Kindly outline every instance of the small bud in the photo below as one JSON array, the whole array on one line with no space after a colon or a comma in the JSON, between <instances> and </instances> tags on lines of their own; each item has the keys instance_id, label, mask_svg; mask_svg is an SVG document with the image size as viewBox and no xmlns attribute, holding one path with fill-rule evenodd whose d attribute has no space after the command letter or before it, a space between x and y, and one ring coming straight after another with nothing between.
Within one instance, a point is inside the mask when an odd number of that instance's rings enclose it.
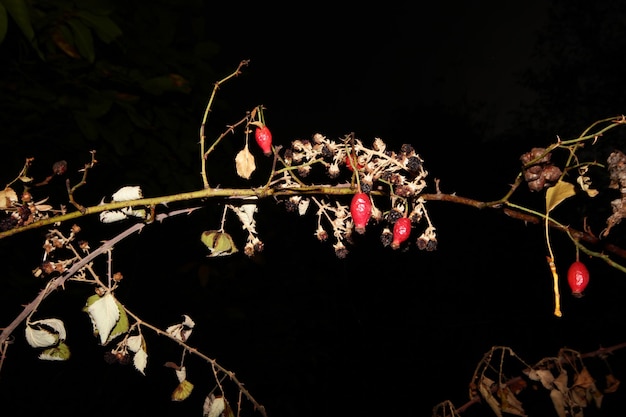
<instances>
[{"instance_id":1,"label":"small bud","mask_svg":"<svg viewBox=\"0 0 626 417\"><path fill-rule=\"evenodd\" d=\"M53 173L56 175L63 175L67 170L67 162L64 160L60 160L62 161L58 161L53 164Z\"/></svg>"}]
</instances>

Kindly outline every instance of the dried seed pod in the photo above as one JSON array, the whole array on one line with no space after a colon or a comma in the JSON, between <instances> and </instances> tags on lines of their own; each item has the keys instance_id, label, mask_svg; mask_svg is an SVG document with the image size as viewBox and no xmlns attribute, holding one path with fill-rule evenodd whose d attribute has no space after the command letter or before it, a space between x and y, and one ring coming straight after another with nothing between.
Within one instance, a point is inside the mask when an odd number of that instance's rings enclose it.
<instances>
[{"instance_id":1,"label":"dried seed pod","mask_svg":"<svg viewBox=\"0 0 626 417\"><path fill-rule=\"evenodd\" d=\"M549 153L544 156L539 160L535 161L534 160L540 157L546 150L545 148L532 148L530 151L522 155L520 158L521 161L524 166L534 161L533 166L534 165L539 164L545 164L549 163L551 158L551 154Z\"/></svg>"},{"instance_id":2,"label":"dried seed pod","mask_svg":"<svg viewBox=\"0 0 626 417\"><path fill-rule=\"evenodd\" d=\"M555 184L561 177L562 173L561 169L554 165L547 165L542 172L542 175L545 181L545 187L551 186Z\"/></svg>"}]
</instances>

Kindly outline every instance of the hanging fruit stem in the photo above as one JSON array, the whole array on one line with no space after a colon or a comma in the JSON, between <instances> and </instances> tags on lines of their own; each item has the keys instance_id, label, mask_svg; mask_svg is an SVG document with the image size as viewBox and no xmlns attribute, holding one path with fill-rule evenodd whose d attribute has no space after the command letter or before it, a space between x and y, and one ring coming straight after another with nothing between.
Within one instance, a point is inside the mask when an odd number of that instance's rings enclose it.
<instances>
[{"instance_id":1,"label":"hanging fruit stem","mask_svg":"<svg viewBox=\"0 0 626 417\"><path fill-rule=\"evenodd\" d=\"M554 261L552 257L547 257L548 262L552 273L554 285L554 290L555 306L554 315L557 317L562 317L562 313L560 307L559 279Z\"/></svg>"},{"instance_id":2,"label":"hanging fruit stem","mask_svg":"<svg viewBox=\"0 0 626 417\"><path fill-rule=\"evenodd\" d=\"M351 131L350 136L351 150L349 158L350 158L353 168L353 174L356 178L358 194L362 192L362 190L360 182L360 176L358 172L358 169L356 169L357 165L357 160L355 148L355 133Z\"/></svg>"}]
</instances>

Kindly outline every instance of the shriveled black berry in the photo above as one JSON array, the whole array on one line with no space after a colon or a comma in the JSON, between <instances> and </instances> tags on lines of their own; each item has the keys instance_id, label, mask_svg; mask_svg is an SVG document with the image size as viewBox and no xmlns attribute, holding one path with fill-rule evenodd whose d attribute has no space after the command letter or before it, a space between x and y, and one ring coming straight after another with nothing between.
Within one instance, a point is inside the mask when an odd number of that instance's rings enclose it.
<instances>
[{"instance_id":1,"label":"shriveled black berry","mask_svg":"<svg viewBox=\"0 0 626 417\"><path fill-rule=\"evenodd\" d=\"M286 200L284 203L286 211L290 212L294 212L297 210L298 206L299 205L295 202L291 200Z\"/></svg>"},{"instance_id":2,"label":"shriveled black berry","mask_svg":"<svg viewBox=\"0 0 626 417\"><path fill-rule=\"evenodd\" d=\"M110 351L108 351L104 353L104 359L107 364L113 364L117 362L117 354Z\"/></svg>"},{"instance_id":3,"label":"shriveled black berry","mask_svg":"<svg viewBox=\"0 0 626 417\"><path fill-rule=\"evenodd\" d=\"M427 239L423 237L421 237L417 239L417 246L420 250L433 251L437 249L437 243L436 239Z\"/></svg>"},{"instance_id":4,"label":"shriveled black berry","mask_svg":"<svg viewBox=\"0 0 626 417\"><path fill-rule=\"evenodd\" d=\"M406 154L410 154L414 152L414 149L412 145L408 144L403 144L401 147L401 152Z\"/></svg>"},{"instance_id":5,"label":"shriveled black berry","mask_svg":"<svg viewBox=\"0 0 626 417\"><path fill-rule=\"evenodd\" d=\"M337 248L335 251L336 256L340 259L345 259L347 256L349 252L345 247L341 247L343 248Z\"/></svg>"},{"instance_id":6,"label":"shriveled black berry","mask_svg":"<svg viewBox=\"0 0 626 417\"><path fill-rule=\"evenodd\" d=\"M121 365L126 365L130 364L131 360L131 356L129 354L124 352L125 353L120 353L117 355L117 359L118 361Z\"/></svg>"},{"instance_id":7,"label":"shriveled black berry","mask_svg":"<svg viewBox=\"0 0 626 417\"><path fill-rule=\"evenodd\" d=\"M389 229L385 229L382 233L380 237L380 240L383 246L386 247L390 245L392 243L393 239L393 234Z\"/></svg>"},{"instance_id":8,"label":"shriveled black berry","mask_svg":"<svg viewBox=\"0 0 626 417\"><path fill-rule=\"evenodd\" d=\"M420 170L422 164L419 158L415 156L413 156L408 159L406 166L408 171L412 172L416 172Z\"/></svg>"},{"instance_id":9,"label":"shriveled black berry","mask_svg":"<svg viewBox=\"0 0 626 417\"><path fill-rule=\"evenodd\" d=\"M403 214L399 211L395 209L391 209L385 216L385 220L391 225L395 224L395 223L399 218L403 217Z\"/></svg>"},{"instance_id":10,"label":"shriveled black berry","mask_svg":"<svg viewBox=\"0 0 626 417\"><path fill-rule=\"evenodd\" d=\"M0 230L2 231L6 231L12 229L17 226L18 221L14 218L11 216L7 216L0 219Z\"/></svg>"},{"instance_id":11,"label":"shriveled black berry","mask_svg":"<svg viewBox=\"0 0 626 417\"><path fill-rule=\"evenodd\" d=\"M322 148L321 150L321 154L324 159L332 159L334 155L332 150L325 144Z\"/></svg>"}]
</instances>

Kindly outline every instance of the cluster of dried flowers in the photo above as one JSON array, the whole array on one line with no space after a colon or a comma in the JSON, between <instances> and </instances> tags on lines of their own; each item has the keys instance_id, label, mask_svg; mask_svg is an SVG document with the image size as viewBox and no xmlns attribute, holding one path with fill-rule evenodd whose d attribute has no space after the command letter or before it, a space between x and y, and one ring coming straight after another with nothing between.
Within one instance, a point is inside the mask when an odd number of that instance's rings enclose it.
<instances>
[{"instance_id":1,"label":"cluster of dried flowers","mask_svg":"<svg viewBox=\"0 0 626 417\"><path fill-rule=\"evenodd\" d=\"M400 245L393 245L393 227L399 218L408 218L412 226L416 226L425 221L422 232L415 242L420 250L435 250L437 245L436 230L427 213L424 199L419 196L427 186L426 179L428 173L424 168L422 159L411 145L402 145L399 152L390 151L384 141L376 137L371 148L366 146L351 134L338 141L331 140L319 133L313 136L312 140L294 140L280 159L285 168L277 170L271 185L277 188L303 189L307 186L300 179L308 176L317 164L324 167L326 175L332 179L342 179L342 175L351 174L351 182L334 186L348 187L369 195L371 202L371 215L368 222L382 225L381 241L384 246L390 246L395 249ZM304 192L288 198L284 203L286 210L304 215L312 203L316 206L317 225L315 236L321 241L326 241L331 234L335 240L333 246L337 257L344 258L348 253L347 244L352 243L354 224L349 205L338 201L330 202L324 198L309 196Z\"/></svg>"}]
</instances>

